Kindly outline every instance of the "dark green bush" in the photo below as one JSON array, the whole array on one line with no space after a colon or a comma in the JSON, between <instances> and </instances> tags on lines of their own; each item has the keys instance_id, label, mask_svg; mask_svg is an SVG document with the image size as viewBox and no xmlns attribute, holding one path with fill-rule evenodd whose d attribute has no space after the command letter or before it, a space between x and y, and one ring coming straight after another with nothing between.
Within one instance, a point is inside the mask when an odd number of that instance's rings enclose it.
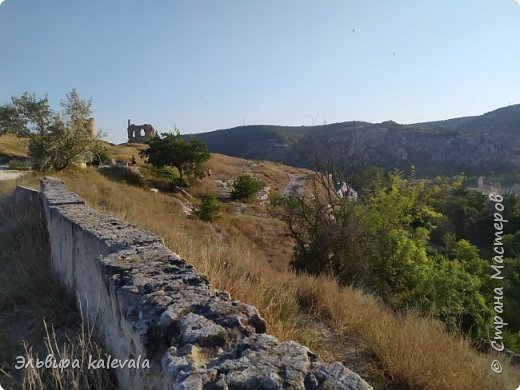
<instances>
[{"instance_id":1,"label":"dark green bush","mask_svg":"<svg viewBox=\"0 0 520 390\"><path fill-rule=\"evenodd\" d=\"M155 167L150 164L144 164L141 169L143 173L147 176L151 176L152 178L161 179L167 180L173 182L177 182L178 177L172 168L168 167Z\"/></svg>"},{"instance_id":2,"label":"dark green bush","mask_svg":"<svg viewBox=\"0 0 520 390\"><path fill-rule=\"evenodd\" d=\"M102 144L99 142L94 145L94 146L91 152L92 155L91 164L95 165L99 165L104 163L105 162L110 160L110 155L107 148Z\"/></svg>"},{"instance_id":3,"label":"dark green bush","mask_svg":"<svg viewBox=\"0 0 520 390\"><path fill-rule=\"evenodd\" d=\"M233 184L233 188L231 194L231 199L244 200L250 200L264 187L264 183L260 180L253 177L249 175L241 175L234 180Z\"/></svg>"},{"instance_id":4,"label":"dark green bush","mask_svg":"<svg viewBox=\"0 0 520 390\"><path fill-rule=\"evenodd\" d=\"M28 169L23 163L21 160L13 159L8 162L8 168L14 170L24 170Z\"/></svg>"},{"instance_id":5,"label":"dark green bush","mask_svg":"<svg viewBox=\"0 0 520 390\"><path fill-rule=\"evenodd\" d=\"M220 205L216 196L214 193L208 192L210 193L205 193L202 197L202 203L198 213L201 219L209 222L213 222L217 219L221 217Z\"/></svg>"}]
</instances>

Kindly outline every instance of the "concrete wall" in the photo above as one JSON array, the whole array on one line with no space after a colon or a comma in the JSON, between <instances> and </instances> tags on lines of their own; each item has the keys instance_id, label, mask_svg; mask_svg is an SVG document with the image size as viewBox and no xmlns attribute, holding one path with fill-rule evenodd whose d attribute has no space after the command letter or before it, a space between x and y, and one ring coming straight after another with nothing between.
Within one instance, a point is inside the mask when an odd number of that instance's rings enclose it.
<instances>
[{"instance_id":1,"label":"concrete wall","mask_svg":"<svg viewBox=\"0 0 520 390\"><path fill-rule=\"evenodd\" d=\"M18 185L15 190L14 195L16 203L24 206L25 207L30 207L34 206L35 207L40 208L40 201L39 192L33 189L26 187Z\"/></svg>"},{"instance_id":2,"label":"concrete wall","mask_svg":"<svg viewBox=\"0 0 520 390\"><path fill-rule=\"evenodd\" d=\"M294 342L279 343L274 337L265 334L265 322L254 307L231 299L228 293L214 289L209 284L207 278L165 246L159 237L92 209L78 196L66 190L61 180L45 177L41 190L41 199L50 237L52 268L64 286L75 293L83 311L100 332L106 349L114 359L140 361L149 358L150 368L125 368L116 370L120 389L288 389L372 389L358 375L338 363L326 364L306 348Z\"/></svg>"}]
</instances>

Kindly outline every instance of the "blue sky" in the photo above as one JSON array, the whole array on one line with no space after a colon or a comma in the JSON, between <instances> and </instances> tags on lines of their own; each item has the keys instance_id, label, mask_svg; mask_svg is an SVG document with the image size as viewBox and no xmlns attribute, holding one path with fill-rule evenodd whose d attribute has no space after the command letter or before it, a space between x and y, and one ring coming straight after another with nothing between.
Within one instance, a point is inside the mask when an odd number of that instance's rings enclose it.
<instances>
[{"instance_id":1,"label":"blue sky","mask_svg":"<svg viewBox=\"0 0 520 390\"><path fill-rule=\"evenodd\" d=\"M25 91L47 96L56 108L60 99L75 86L82 97L92 97L96 124L107 133L109 142L126 141L127 118L136 124L151 123L160 132L172 130L176 125L183 133L207 131L247 124L308 125L356 120L376 122L393 119L401 124L479 114L509 104L520 103L520 3L514 0L325 0L319 1L297 0L163 0L148 1L82 0L6 0L0 3L0 104Z\"/></svg>"}]
</instances>

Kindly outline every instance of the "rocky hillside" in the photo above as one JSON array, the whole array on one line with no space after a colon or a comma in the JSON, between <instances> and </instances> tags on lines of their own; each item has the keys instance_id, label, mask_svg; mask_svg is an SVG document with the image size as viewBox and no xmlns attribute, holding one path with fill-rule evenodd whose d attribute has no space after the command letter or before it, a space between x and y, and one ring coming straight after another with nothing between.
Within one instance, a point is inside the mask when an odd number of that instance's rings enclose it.
<instances>
[{"instance_id":1,"label":"rocky hillside","mask_svg":"<svg viewBox=\"0 0 520 390\"><path fill-rule=\"evenodd\" d=\"M491 173L511 173L520 167L520 105L513 105L478 116L458 118L441 121L404 125L389 121L375 124L366 122L345 122L319 126L290 127L261 125L257 126L245 126L199 134L196 135L207 142L211 151L247 158L280 161L293 165L310 166L309 156L316 152L324 159L331 157L330 148L342 145L344 155L354 154L357 166L377 166L388 169L397 168L407 170L414 164L419 176L442 175L450 175L462 172L471 175L487 175Z\"/></svg>"}]
</instances>

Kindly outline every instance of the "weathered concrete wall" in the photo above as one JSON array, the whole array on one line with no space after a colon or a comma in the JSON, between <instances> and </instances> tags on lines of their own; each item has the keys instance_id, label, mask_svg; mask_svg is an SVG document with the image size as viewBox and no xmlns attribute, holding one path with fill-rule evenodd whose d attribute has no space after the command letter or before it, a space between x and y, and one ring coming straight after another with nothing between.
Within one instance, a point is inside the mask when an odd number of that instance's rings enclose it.
<instances>
[{"instance_id":1,"label":"weathered concrete wall","mask_svg":"<svg viewBox=\"0 0 520 390\"><path fill-rule=\"evenodd\" d=\"M372 389L358 375L338 363L326 364L306 348L294 342L279 343L274 337L265 334L265 322L254 307L231 299L228 293L213 289L206 278L176 254L164 246L160 238L126 223L119 221L88 207L80 197L66 190L62 181L47 177L42 183L41 197L51 242L52 267L64 285L76 293L83 311L104 337L104 345L115 359L149 359L152 366L148 369L120 368L117 372L121 389L314 389Z\"/></svg>"},{"instance_id":2,"label":"weathered concrete wall","mask_svg":"<svg viewBox=\"0 0 520 390\"><path fill-rule=\"evenodd\" d=\"M26 187L18 185L15 190L14 195L16 203L22 204L28 207L34 206L39 208L40 204L40 196L39 198L40 193L33 189Z\"/></svg>"}]
</instances>

